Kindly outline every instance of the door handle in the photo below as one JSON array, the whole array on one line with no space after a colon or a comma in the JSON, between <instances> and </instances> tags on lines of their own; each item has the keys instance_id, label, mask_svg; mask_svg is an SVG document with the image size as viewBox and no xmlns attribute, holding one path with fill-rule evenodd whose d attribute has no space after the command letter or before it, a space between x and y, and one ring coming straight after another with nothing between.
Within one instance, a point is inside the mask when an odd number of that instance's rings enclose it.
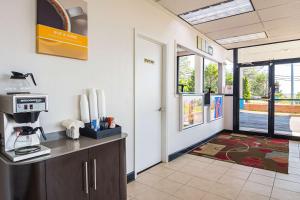
<instances>
[{"instance_id":1,"label":"door handle","mask_svg":"<svg viewBox=\"0 0 300 200\"><path fill-rule=\"evenodd\" d=\"M89 194L89 185L88 170L88 162L85 162L84 165L84 190L86 194Z\"/></svg>"},{"instance_id":2,"label":"door handle","mask_svg":"<svg viewBox=\"0 0 300 200\"><path fill-rule=\"evenodd\" d=\"M93 161L93 169L94 183L94 189L96 192L97 188L97 161L95 158Z\"/></svg>"},{"instance_id":3,"label":"door handle","mask_svg":"<svg viewBox=\"0 0 300 200\"><path fill-rule=\"evenodd\" d=\"M156 111L163 112L167 110L163 107L161 107Z\"/></svg>"}]
</instances>

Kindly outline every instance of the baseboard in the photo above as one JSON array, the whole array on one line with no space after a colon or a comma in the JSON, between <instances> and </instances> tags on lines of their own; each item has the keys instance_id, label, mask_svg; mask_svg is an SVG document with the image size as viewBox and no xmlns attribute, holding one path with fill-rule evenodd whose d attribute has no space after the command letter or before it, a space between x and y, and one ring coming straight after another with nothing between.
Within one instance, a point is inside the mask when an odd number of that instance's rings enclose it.
<instances>
[{"instance_id":1,"label":"baseboard","mask_svg":"<svg viewBox=\"0 0 300 200\"><path fill-rule=\"evenodd\" d=\"M168 156L168 160L171 161L183 155L184 154L185 154L190 151L203 144L206 143L217 135L223 132L225 132L228 130L222 130L214 134L208 138L204 140L192 145L181 150L171 154Z\"/></svg>"},{"instance_id":2,"label":"baseboard","mask_svg":"<svg viewBox=\"0 0 300 200\"><path fill-rule=\"evenodd\" d=\"M128 173L127 176L127 183L129 183L135 180L135 171Z\"/></svg>"}]
</instances>

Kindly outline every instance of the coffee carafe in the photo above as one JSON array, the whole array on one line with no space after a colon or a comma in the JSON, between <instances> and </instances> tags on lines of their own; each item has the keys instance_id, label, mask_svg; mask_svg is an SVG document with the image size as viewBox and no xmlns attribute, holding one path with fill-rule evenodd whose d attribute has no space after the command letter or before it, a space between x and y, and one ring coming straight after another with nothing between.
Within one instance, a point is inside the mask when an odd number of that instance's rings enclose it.
<instances>
[{"instance_id":1,"label":"coffee carafe","mask_svg":"<svg viewBox=\"0 0 300 200\"><path fill-rule=\"evenodd\" d=\"M12 70L10 77L7 77L7 80L5 81L3 90L5 90L1 93L10 94L30 94L34 87L37 86L34 76L32 73L24 73L13 71ZM31 78L30 81L26 78L30 77Z\"/></svg>"},{"instance_id":2,"label":"coffee carafe","mask_svg":"<svg viewBox=\"0 0 300 200\"><path fill-rule=\"evenodd\" d=\"M40 131L41 135L44 139L45 140L47 140L46 135L45 137L44 131L42 127L38 127L34 128L30 126L23 126L19 127L15 127L14 130L17 137L16 138L14 144L15 154L18 155L25 155L31 153L37 152L41 150L41 146L34 142L40 140L40 136L38 135L38 131Z\"/></svg>"}]
</instances>

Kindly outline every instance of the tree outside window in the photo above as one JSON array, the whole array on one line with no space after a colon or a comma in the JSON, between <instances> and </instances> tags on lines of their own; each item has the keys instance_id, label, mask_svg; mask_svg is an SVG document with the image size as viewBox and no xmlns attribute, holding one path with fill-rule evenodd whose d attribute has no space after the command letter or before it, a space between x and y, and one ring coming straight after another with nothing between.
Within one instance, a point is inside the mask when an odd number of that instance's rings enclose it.
<instances>
[{"instance_id":1,"label":"tree outside window","mask_svg":"<svg viewBox=\"0 0 300 200\"><path fill-rule=\"evenodd\" d=\"M224 69L223 67L223 69L225 72L225 84L224 93L227 94L233 94L233 63L229 61L226 61L224 66L223 64Z\"/></svg>"},{"instance_id":2,"label":"tree outside window","mask_svg":"<svg viewBox=\"0 0 300 200\"><path fill-rule=\"evenodd\" d=\"M204 59L204 92L208 92L210 88L211 90L211 92L218 93L218 64L207 59Z\"/></svg>"},{"instance_id":3,"label":"tree outside window","mask_svg":"<svg viewBox=\"0 0 300 200\"><path fill-rule=\"evenodd\" d=\"M186 56L179 56L178 59L178 92L181 93L181 92L186 93L194 93L195 91L195 55L190 55Z\"/></svg>"}]
</instances>

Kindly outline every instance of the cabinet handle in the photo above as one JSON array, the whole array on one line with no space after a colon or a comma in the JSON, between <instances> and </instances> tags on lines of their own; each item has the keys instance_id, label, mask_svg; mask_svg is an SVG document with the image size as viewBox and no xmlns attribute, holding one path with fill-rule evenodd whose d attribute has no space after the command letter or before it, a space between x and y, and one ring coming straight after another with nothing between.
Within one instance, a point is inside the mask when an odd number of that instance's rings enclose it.
<instances>
[{"instance_id":1,"label":"cabinet handle","mask_svg":"<svg viewBox=\"0 0 300 200\"><path fill-rule=\"evenodd\" d=\"M94 168L94 189L96 192L97 188L97 163L96 159L93 160Z\"/></svg>"},{"instance_id":2,"label":"cabinet handle","mask_svg":"<svg viewBox=\"0 0 300 200\"><path fill-rule=\"evenodd\" d=\"M84 182L85 180L84 189L86 194L89 194L89 187L88 182L89 184L88 175L88 162L85 162L84 165Z\"/></svg>"}]
</instances>

